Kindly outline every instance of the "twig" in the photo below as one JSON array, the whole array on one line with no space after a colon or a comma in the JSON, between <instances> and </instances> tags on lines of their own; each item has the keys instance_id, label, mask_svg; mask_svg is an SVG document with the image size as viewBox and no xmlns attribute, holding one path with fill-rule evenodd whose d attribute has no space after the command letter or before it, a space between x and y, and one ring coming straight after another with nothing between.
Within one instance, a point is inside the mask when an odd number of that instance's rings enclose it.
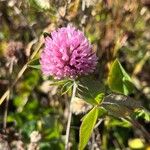
<instances>
[{"instance_id":1,"label":"twig","mask_svg":"<svg viewBox=\"0 0 150 150\"><path fill-rule=\"evenodd\" d=\"M94 150L95 146L95 133L93 131L92 135L91 139L92 137L91 142L91 150Z\"/></svg>"},{"instance_id":2,"label":"twig","mask_svg":"<svg viewBox=\"0 0 150 150\"><path fill-rule=\"evenodd\" d=\"M9 92L7 96L6 101L4 113L3 122L3 128L5 132L7 125L7 121L8 109L9 103L10 93L10 89Z\"/></svg>"},{"instance_id":3,"label":"twig","mask_svg":"<svg viewBox=\"0 0 150 150\"><path fill-rule=\"evenodd\" d=\"M9 81L8 88L8 94L6 100L4 114L3 122L3 126L4 132L7 126L7 121L8 109L9 105L10 93L11 79L11 75L13 70L14 58L12 58L9 65L9 70L8 77Z\"/></svg>"},{"instance_id":4,"label":"twig","mask_svg":"<svg viewBox=\"0 0 150 150\"><path fill-rule=\"evenodd\" d=\"M99 119L98 123L95 125L94 129L95 129L101 124L104 119Z\"/></svg>"},{"instance_id":5,"label":"twig","mask_svg":"<svg viewBox=\"0 0 150 150\"><path fill-rule=\"evenodd\" d=\"M145 137L150 144L150 135L142 125L137 121L131 118L125 118L126 120L130 122L133 126L135 128L140 130L143 134L144 137L145 135Z\"/></svg>"},{"instance_id":6,"label":"twig","mask_svg":"<svg viewBox=\"0 0 150 150\"><path fill-rule=\"evenodd\" d=\"M2 104L5 99L6 99L9 94L9 89L11 89L13 86L14 88L14 86L21 77L27 68L29 63L30 63L30 62L36 55L39 51L43 43L44 42L39 42L38 46L37 44L37 49L33 52L28 61L22 68L19 72L17 76L15 81L14 81L8 90L4 93L0 99L0 106Z\"/></svg>"},{"instance_id":7,"label":"twig","mask_svg":"<svg viewBox=\"0 0 150 150\"><path fill-rule=\"evenodd\" d=\"M65 150L69 150L69 140L70 130L72 115L72 113L69 107L69 112L67 125L66 132L65 146ZM76 91L77 87L77 85L75 81L74 81L73 85L73 89L72 93L71 102L72 102L75 96Z\"/></svg>"}]
</instances>

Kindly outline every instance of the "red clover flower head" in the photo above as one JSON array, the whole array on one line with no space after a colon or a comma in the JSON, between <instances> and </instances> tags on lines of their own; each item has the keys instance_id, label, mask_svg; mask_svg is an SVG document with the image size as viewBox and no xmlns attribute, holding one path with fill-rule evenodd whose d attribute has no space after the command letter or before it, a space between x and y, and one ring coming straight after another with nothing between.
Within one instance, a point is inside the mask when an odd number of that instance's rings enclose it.
<instances>
[{"instance_id":1,"label":"red clover flower head","mask_svg":"<svg viewBox=\"0 0 150 150\"><path fill-rule=\"evenodd\" d=\"M73 27L69 26L65 27L63 27L56 30L51 33L51 37L49 36L45 38L45 47L41 55L40 63L43 74L53 76L58 79L66 78L67 77L71 78L75 78L81 75L87 75L95 70L97 63L98 58L97 58L96 54L92 50L92 46L82 32Z\"/></svg>"}]
</instances>

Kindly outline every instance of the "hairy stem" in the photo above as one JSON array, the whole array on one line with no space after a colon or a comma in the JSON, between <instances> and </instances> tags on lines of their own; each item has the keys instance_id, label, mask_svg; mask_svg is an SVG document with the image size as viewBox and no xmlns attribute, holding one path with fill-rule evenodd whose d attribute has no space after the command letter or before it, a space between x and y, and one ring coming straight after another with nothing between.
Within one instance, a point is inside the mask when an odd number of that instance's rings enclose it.
<instances>
[{"instance_id":1,"label":"hairy stem","mask_svg":"<svg viewBox=\"0 0 150 150\"><path fill-rule=\"evenodd\" d=\"M69 140L70 130L72 115L72 113L69 107L69 112L67 125L66 132L65 146L65 150L69 150ZM72 93L71 102L72 102L75 96L76 91L77 87L77 85L75 81L74 81L73 85L73 89Z\"/></svg>"}]
</instances>

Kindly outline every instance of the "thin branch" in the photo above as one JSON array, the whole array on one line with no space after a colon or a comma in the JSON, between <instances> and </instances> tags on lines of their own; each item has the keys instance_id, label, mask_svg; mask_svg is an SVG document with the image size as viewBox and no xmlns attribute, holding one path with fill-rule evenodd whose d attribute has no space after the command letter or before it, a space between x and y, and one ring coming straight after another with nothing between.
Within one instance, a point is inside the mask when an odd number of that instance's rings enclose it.
<instances>
[{"instance_id":1,"label":"thin branch","mask_svg":"<svg viewBox=\"0 0 150 150\"><path fill-rule=\"evenodd\" d=\"M91 139L91 150L94 150L95 148L95 133L93 131Z\"/></svg>"},{"instance_id":2,"label":"thin branch","mask_svg":"<svg viewBox=\"0 0 150 150\"><path fill-rule=\"evenodd\" d=\"M94 129L95 129L101 124L104 119L99 119L98 123L95 125Z\"/></svg>"},{"instance_id":3,"label":"thin branch","mask_svg":"<svg viewBox=\"0 0 150 150\"><path fill-rule=\"evenodd\" d=\"M43 44L43 42L39 42L37 46L37 49L33 52L28 61L22 68L19 72L17 76L15 81L14 81L8 90L4 93L0 99L0 106L2 104L5 99L6 99L9 94L9 89L11 89L13 86L14 88L14 86L21 77L27 68L29 63L30 63L30 62L36 55L39 51L41 47Z\"/></svg>"},{"instance_id":4,"label":"thin branch","mask_svg":"<svg viewBox=\"0 0 150 150\"><path fill-rule=\"evenodd\" d=\"M4 132L6 130L7 126L7 121L8 109L10 96L10 90L9 90L6 100L5 108L4 113L3 122L3 126Z\"/></svg>"},{"instance_id":5,"label":"thin branch","mask_svg":"<svg viewBox=\"0 0 150 150\"><path fill-rule=\"evenodd\" d=\"M9 65L8 79L9 80L8 89L8 94L6 100L4 114L3 123L3 127L4 131L5 131L7 127L7 123L8 109L9 105L10 93L11 79L11 75L13 70L14 60L14 58L12 58Z\"/></svg>"},{"instance_id":6,"label":"thin branch","mask_svg":"<svg viewBox=\"0 0 150 150\"><path fill-rule=\"evenodd\" d=\"M150 144L150 135L142 125L137 121L131 118L125 118L126 120L130 122L133 126L134 128L139 129L142 133L143 137L144 135L145 137Z\"/></svg>"}]
</instances>

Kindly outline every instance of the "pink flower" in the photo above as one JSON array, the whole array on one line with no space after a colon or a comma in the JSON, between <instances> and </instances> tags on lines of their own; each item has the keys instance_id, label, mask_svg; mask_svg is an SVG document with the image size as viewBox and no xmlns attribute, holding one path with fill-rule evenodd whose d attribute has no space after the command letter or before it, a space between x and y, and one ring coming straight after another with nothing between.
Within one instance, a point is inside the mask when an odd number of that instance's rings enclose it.
<instances>
[{"instance_id":1,"label":"pink flower","mask_svg":"<svg viewBox=\"0 0 150 150\"><path fill-rule=\"evenodd\" d=\"M70 26L66 26L68 27L64 27L57 29L59 30L51 32L51 37L46 37L45 42L45 47L41 55L41 57L40 62L43 74L53 76L58 79L64 78L67 77L75 78L81 75L86 75L93 72L95 70L97 63L98 58L97 58L96 54L92 51L92 46L82 32Z\"/></svg>"}]
</instances>

